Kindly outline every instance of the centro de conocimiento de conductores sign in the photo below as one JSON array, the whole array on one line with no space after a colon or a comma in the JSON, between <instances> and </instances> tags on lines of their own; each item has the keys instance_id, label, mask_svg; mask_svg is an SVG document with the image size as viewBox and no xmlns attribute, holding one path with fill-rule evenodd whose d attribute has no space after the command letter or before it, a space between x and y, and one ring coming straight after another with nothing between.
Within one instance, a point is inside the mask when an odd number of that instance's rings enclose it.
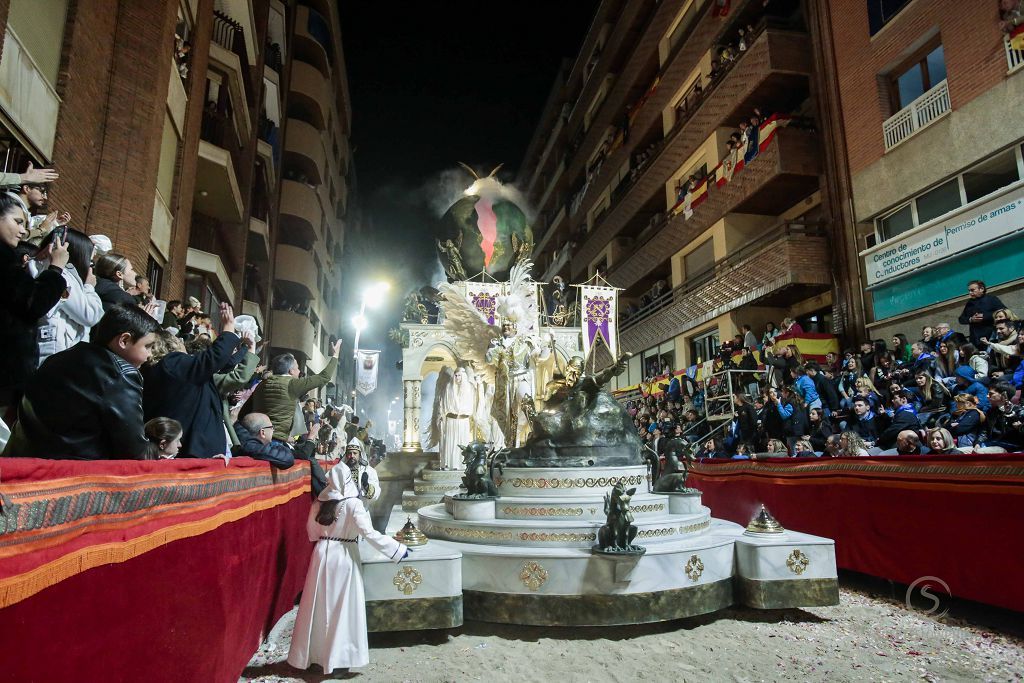
<instances>
[{"instance_id":1,"label":"centro de conocimiento de conductores sign","mask_svg":"<svg viewBox=\"0 0 1024 683\"><path fill-rule=\"evenodd\" d=\"M863 252L867 285L872 286L892 278L936 263L1024 228L1024 187L1018 185L991 199L969 206L953 215L924 225Z\"/></svg>"}]
</instances>

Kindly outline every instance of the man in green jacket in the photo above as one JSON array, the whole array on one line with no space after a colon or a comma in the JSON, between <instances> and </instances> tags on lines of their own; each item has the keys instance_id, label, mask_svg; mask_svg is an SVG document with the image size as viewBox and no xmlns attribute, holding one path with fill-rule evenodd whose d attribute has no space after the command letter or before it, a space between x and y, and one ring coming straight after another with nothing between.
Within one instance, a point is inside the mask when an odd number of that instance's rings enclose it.
<instances>
[{"instance_id":1,"label":"man in green jacket","mask_svg":"<svg viewBox=\"0 0 1024 683\"><path fill-rule=\"evenodd\" d=\"M332 356L324 369L317 374L301 378L297 360L289 353L279 355L272 359L271 364L272 376L262 381L251 397L247 412L257 412L267 414L274 427L274 438L288 443L297 411L297 401L309 391L321 388L334 379L337 368L341 344L340 340L332 346Z\"/></svg>"}]
</instances>

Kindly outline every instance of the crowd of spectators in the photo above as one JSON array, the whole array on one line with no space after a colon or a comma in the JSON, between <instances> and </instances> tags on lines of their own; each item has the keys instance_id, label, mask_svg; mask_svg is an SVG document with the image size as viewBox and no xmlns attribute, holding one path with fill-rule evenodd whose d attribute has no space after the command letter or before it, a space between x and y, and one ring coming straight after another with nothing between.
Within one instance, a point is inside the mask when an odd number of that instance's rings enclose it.
<instances>
[{"instance_id":1,"label":"crowd of spectators","mask_svg":"<svg viewBox=\"0 0 1024 683\"><path fill-rule=\"evenodd\" d=\"M223 458L244 455L289 468L298 457L313 462L314 478L324 479L314 456L336 457L348 431L368 442L369 436L345 410L312 402L300 403L304 396L328 384L336 373L340 342L334 343L329 363L318 373L303 377L295 356L283 354L271 359L269 371L261 364L262 345L258 325L252 316L236 316L228 304L220 304L212 317L195 297L162 303L152 295L147 277L138 275L131 262L103 235L88 236L70 227L70 215L49 210L47 186L58 178L54 171L30 169L20 176L5 175L2 181L18 185L0 193L0 415L7 440L2 455L59 459L120 459Z\"/></svg>"},{"instance_id":2,"label":"crowd of spectators","mask_svg":"<svg viewBox=\"0 0 1024 683\"><path fill-rule=\"evenodd\" d=\"M799 324L787 317L780 330L769 322L760 340L748 325L714 358L712 374L702 382L668 372L666 383L648 375L645 386L663 390L625 404L639 434L648 446L661 454L669 437L682 437L691 443L695 457L747 458L756 453L802 456L906 455L1011 452L1024 451L1024 409L1019 405L1024 376L1024 337L1018 317L978 280L968 285L968 299L958 321L968 333L955 332L947 321L924 327L915 342L901 333L838 354L830 352L822 362L804 359L793 340L776 341L781 333L802 334Z\"/></svg>"}]
</instances>

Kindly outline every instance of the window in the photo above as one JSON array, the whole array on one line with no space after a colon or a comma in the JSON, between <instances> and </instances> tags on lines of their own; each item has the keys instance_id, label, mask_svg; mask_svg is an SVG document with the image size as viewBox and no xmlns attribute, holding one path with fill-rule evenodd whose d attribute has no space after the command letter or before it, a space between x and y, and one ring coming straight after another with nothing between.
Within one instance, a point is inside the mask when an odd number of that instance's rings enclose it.
<instances>
[{"instance_id":1,"label":"window","mask_svg":"<svg viewBox=\"0 0 1024 683\"><path fill-rule=\"evenodd\" d=\"M720 347L719 331L715 330L693 338L690 343L691 361L695 364L699 364L714 357L717 353Z\"/></svg>"},{"instance_id":2,"label":"window","mask_svg":"<svg viewBox=\"0 0 1024 683\"><path fill-rule=\"evenodd\" d=\"M710 271L714 265L714 247L713 238L709 238L704 242L688 254L683 257L684 280L692 280Z\"/></svg>"},{"instance_id":3,"label":"window","mask_svg":"<svg viewBox=\"0 0 1024 683\"><path fill-rule=\"evenodd\" d=\"M995 154L953 178L915 197L900 207L876 220L876 231L882 242L954 211L1022 180L1021 170L1024 166L1024 146L1018 146Z\"/></svg>"},{"instance_id":4,"label":"window","mask_svg":"<svg viewBox=\"0 0 1024 683\"><path fill-rule=\"evenodd\" d=\"M152 255L149 255L147 264L146 275L150 283L150 289L152 296L160 299L162 286L164 270L163 266L156 261Z\"/></svg>"},{"instance_id":5,"label":"window","mask_svg":"<svg viewBox=\"0 0 1024 683\"><path fill-rule=\"evenodd\" d=\"M909 203L891 214L880 221L881 232L884 240L890 239L915 227L912 207Z\"/></svg>"},{"instance_id":6,"label":"window","mask_svg":"<svg viewBox=\"0 0 1024 683\"><path fill-rule=\"evenodd\" d=\"M1010 149L993 157L963 174L963 181L966 199L968 203L972 202L1020 180L1016 154L1016 150Z\"/></svg>"},{"instance_id":7,"label":"window","mask_svg":"<svg viewBox=\"0 0 1024 683\"><path fill-rule=\"evenodd\" d=\"M909 0L868 0L867 5L869 24L869 35L873 36L894 17L908 4Z\"/></svg>"},{"instance_id":8,"label":"window","mask_svg":"<svg viewBox=\"0 0 1024 683\"><path fill-rule=\"evenodd\" d=\"M958 178L955 178L921 195L916 199L917 211L917 223L922 224L960 207L961 203Z\"/></svg>"},{"instance_id":9,"label":"window","mask_svg":"<svg viewBox=\"0 0 1024 683\"><path fill-rule=\"evenodd\" d=\"M922 55L916 58L906 67L896 71L893 75L893 111L901 110L926 92L946 79L943 45L939 44L930 48Z\"/></svg>"}]
</instances>

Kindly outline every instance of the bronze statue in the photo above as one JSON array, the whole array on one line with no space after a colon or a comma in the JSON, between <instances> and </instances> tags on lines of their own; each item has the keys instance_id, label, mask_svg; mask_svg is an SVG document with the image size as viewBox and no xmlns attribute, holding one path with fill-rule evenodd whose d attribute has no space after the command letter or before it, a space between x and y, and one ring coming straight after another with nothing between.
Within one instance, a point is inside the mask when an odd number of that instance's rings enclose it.
<instances>
[{"instance_id":1,"label":"bronze statue","mask_svg":"<svg viewBox=\"0 0 1024 683\"><path fill-rule=\"evenodd\" d=\"M653 491L661 493L690 493L696 490L686 486L689 464L692 460L692 455L686 441L681 438L673 438L666 441L665 456L665 465L664 470L656 469L652 471L652 478L654 482Z\"/></svg>"},{"instance_id":2,"label":"bronze statue","mask_svg":"<svg viewBox=\"0 0 1024 683\"><path fill-rule=\"evenodd\" d=\"M462 500L471 499L493 498L498 496L498 490L493 480L493 471L496 467L503 474L501 460L504 456L504 450L488 450L487 445L479 441L475 441L462 448L463 461L467 465L462 481L462 486L466 489L465 493L458 494L454 497Z\"/></svg>"},{"instance_id":3,"label":"bronze statue","mask_svg":"<svg viewBox=\"0 0 1024 683\"><path fill-rule=\"evenodd\" d=\"M523 446L511 451L507 464L517 467L572 467L641 465L640 440L630 416L605 387L611 379L625 371L630 354L625 354L613 365L593 375L585 374L581 357L570 359L563 370L563 378L547 383L544 405L532 418L532 434Z\"/></svg>"},{"instance_id":4,"label":"bronze statue","mask_svg":"<svg viewBox=\"0 0 1024 683\"><path fill-rule=\"evenodd\" d=\"M621 481L614 485L610 494L606 494L604 500L604 511L607 515L606 522L599 530L597 535L598 543L592 548L592 552L607 554L630 555L642 555L646 550L643 546L633 545L633 541L637 535L639 529L633 524L634 518L629 502L636 491L636 487L626 490Z\"/></svg>"},{"instance_id":5,"label":"bronze statue","mask_svg":"<svg viewBox=\"0 0 1024 683\"><path fill-rule=\"evenodd\" d=\"M456 244L452 239L447 239L443 241L437 239L437 248L447 276L453 281L463 281L467 279L462 260L460 249L460 244ZM461 244L461 235L456 238Z\"/></svg>"}]
</instances>

